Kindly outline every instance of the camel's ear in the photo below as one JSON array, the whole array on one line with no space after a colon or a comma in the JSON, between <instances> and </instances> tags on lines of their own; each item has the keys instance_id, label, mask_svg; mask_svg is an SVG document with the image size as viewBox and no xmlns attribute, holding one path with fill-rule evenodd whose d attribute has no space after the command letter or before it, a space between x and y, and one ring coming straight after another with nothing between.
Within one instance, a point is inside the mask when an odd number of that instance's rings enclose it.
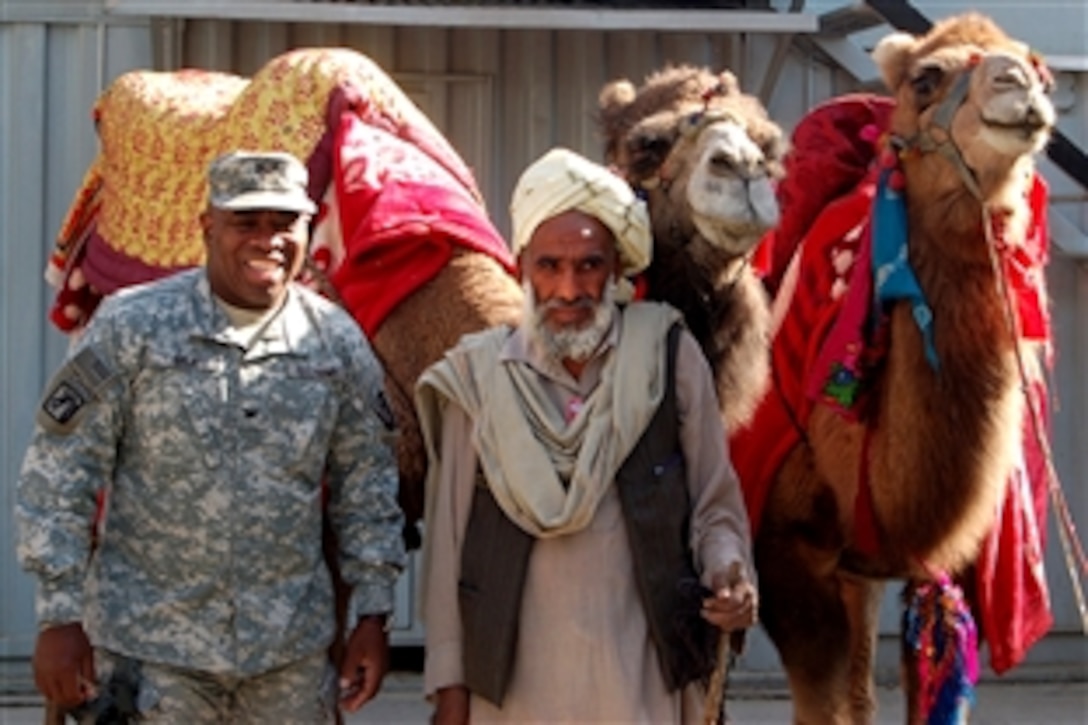
<instances>
[{"instance_id":1,"label":"camel's ear","mask_svg":"<svg viewBox=\"0 0 1088 725\"><path fill-rule=\"evenodd\" d=\"M893 94L907 77L910 54L917 42L916 38L906 33L897 32L884 37L874 48L871 55L879 69L886 86Z\"/></svg>"},{"instance_id":2,"label":"camel's ear","mask_svg":"<svg viewBox=\"0 0 1088 725\"><path fill-rule=\"evenodd\" d=\"M626 133L629 123L625 124L623 120L625 113L636 96L636 88L629 80L623 79L607 83L602 89L598 98L599 111L597 121L599 130L605 142L605 159L610 162L615 160L618 148L619 139Z\"/></svg>"},{"instance_id":3,"label":"camel's ear","mask_svg":"<svg viewBox=\"0 0 1088 725\"><path fill-rule=\"evenodd\" d=\"M626 79L622 79L607 83L602 89L599 95L599 106L602 112L617 112L621 111L634 100L637 92L632 82Z\"/></svg>"},{"instance_id":4,"label":"camel's ear","mask_svg":"<svg viewBox=\"0 0 1088 725\"><path fill-rule=\"evenodd\" d=\"M721 89L722 95L740 95L740 90L739 83L735 75L730 70L723 70L717 75L717 80Z\"/></svg>"}]
</instances>

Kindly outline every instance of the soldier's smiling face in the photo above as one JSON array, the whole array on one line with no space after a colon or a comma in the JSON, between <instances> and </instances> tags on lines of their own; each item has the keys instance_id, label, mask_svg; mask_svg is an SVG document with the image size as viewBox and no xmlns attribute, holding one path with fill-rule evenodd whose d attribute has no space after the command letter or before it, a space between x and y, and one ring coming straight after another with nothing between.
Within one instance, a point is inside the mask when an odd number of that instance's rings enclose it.
<instances>
[{"instance_id":1,"label":"soldier's smiling face","mask_svg":"<svg viewBox=\"0 0 1088 725\"><path fill-rule=\"evenodd\" d=\"M288 285L298 274L304 261L309 231L309 216L295 212L272 210L256 210L234 211L210 207L201 217L206 249L206 270L212 292L229 304L246 309L263 310L277 306L284 298Z\"/></svg>"}]
</instances>

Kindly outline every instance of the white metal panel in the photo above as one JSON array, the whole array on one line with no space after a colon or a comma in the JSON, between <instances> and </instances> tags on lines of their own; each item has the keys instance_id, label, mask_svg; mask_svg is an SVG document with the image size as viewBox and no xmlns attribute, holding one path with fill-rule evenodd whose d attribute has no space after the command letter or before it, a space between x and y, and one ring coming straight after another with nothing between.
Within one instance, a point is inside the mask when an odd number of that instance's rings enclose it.
<instances>
[{"instance_id":1,"label":"white metal panel","mask_svg":"<svg viewBox=\"0 0 1088 725\"><path fill-rule=\"evenodd\" d=\"M385 26L361 25L352 25L344 26L344 46L355 48L364 53L382 68L392 68L394 61L395 33L393 29ZM477 50L470 45L458 46L457 56L470 56Z\"/></svg>"},{"instance_id":2,"label":"white metal panel","mask_svg":"<svg viewBox=\"0 0 1088 725\"><path fill-rule=\"evenodd\" d=\"M250 76L257 72L269 59L283 53L292 46L290 34L291 26L281 23L255 21L238 30L234 35L237 43L233 61L227 65L226 69L244 76ZM214 34L210 37L218 37Z\"/></svg>"},{"instance_id":3,"label":"white metal panel","mask_svg":"<svg viewBox=\"0 0 1088 725\"><path fill-rule=\"evenodd\" d=\"M494 142L496 131L502 120L497 111L494 69L499 66L501 33L494 30L471 30L453 29L448 34L450 64L448 102L444 132L472 170L482 195L492 217L505 205L501 198L498 182L498 166L499 152Z\"/></svg>"},{"instance_id":4,"label":"white metal panel","mask_svg":"<svg viewBox=\"0 0 1088 725\"><path fill-rule=\"evenodd\" d=\"M605 34L605 63L606 73L610 79L628 79L637 86L641 84L647 76L662 67L655 34L646 32L624 32Z\"/></svg>"},{"instance_id":5,"label":"white metal panel","mask_svg":"<svg viewBox=\"0 0 1088 725\"><path fill-rule=\"evenodd\" d=\"M398 30L394 64L398 74L403 73L410 78L408 91L422 92L427 96L426 111L432 122L440 129L448 129L448 102L449 84L443 80L449 70L448 47L448 29L428 27L408 27Z\"/></svg>"},{"instance_id":6,"label":"white metal panel","mask_svg":"<svg viewBox=\"0 0 1088 725\"><path fill-rule=\"evenodd\" d=\"M598 32L566 31L555 34L555 63L553 84L561 90L556 96L554 144L580 150L592 158L600 159L602 145L596 124L599 91L610 79L606 74L604 59L605 38Z\"/></svg>"},{"instance_id":7,"label":"white metal panel","mask_svg":"<svg viewBox=\"0 0 1088 725\"><path fill-rule=\"evenodd\" d=\"M497 101L501 122L496 129L496 142L500 153L498 186L500 197L491 201L490 208L498 226L505 233L510 233L508 201L518 178L526 166L553 145L555 89L552 80L554 62L553 33L537 30L517 30L503 33L501 44L501 72L497 73L498 96Z\"/></svg>"},{"instance_id":8,"label":"white metal panel","mask_svg":"<svg viewBox=\"0 0 1088 725\"><path fill-rule=\"evenodd\" d=\"M1051 189L1056 246L1061 250L1082 260L1088 260L1088 190L1080 187L1053 164L1048 162L1043 168ZM1082 149L1088 149L1088 70L1082 71L1059 71L1055 73L1055 89L1052 95L1058 114L1058 127L1070 140ZM1088 61L1088 47L1084 58Z\"/></svg>"},{"instance_id":9,"label":"white metal panel","mask_svg":"<svg viewBox=\"0 0 1088 725\"><path fill-rule=\"evenodd\" d=\"M102 10L103 0L0 0L0 23L12 22L37 24L42 23L55 23L68 22L85 23L97 20Z\"/></svg>"},{"instance_id":10,"label":"white metal panel","mask_svg":"<svg viewBox=\"0 0 1088 725\"><path fill-rule=\"evenodd\" d=\"M44 381L45 358L43 327L46 306L39 274L44 264L45 225L41 212L44 206L43 130L46 110L42 84L46 76L47 29L44 25L25 24L0 28L0 67L4 80L0 92L0 118L4 119L0 142L0 157L5 161L0 174L0 234L2 259L0 293L3 297L0 319L0 384L4 402L0 416L4 435L0 441L0 468L3 472L3 509L0 513L4 532L12 532L13 485L28 437L34 408ZM24 655L29 652L29 637L32 632L30 581L15 567L12 536L4 536L0 542L0 573L6 594L0 598L0 656Z\"/></svg>"},{"instance_id":11,"label":"white metal panel","mask_svg":"<svg viewBox=\"0 0 1088 725\"><path fill-rule=\"evenodd\" d=\"M89 3L65 3L46 9L65 18L66 23L0 22L0 299L0 475L0 592L0 657L29 655L36 629L32 612L32 581L15 566L12 513L17 473L28 441L35 407L49 375L60 364L68 342L45 319L53 294L41 277L55 234L97 146L90 110L101 84L123 71L149 63L149 41L146 24L129 18L119 25L74 21L94 16Z\"/></svg>"},{"instance_id":12,"label":"white metal panel","mask_svg":"<svg viewBox=\"0 0 1088 725\"><path fill-rule=\"evenodd\" d=\"M1088 522L1088 448L1085 444L1085 433L1088 429L1088 386L1084 383L1088 365L1088 260L1072 258L1059 252L1054 255L1048 273L1048 281L1052 298L1055 302L1052 311L1057 353L1054 381L1054 423L1051 443L1062 488L1074 521L1080 525L1078 533L1082 541ZM1056 526L1059 522L1052 504L1049 525L1047 566L1058 630L1077 632L1077 620L1071 576L1061 555L1062 545Z\"/></svg>"}]
</instances>

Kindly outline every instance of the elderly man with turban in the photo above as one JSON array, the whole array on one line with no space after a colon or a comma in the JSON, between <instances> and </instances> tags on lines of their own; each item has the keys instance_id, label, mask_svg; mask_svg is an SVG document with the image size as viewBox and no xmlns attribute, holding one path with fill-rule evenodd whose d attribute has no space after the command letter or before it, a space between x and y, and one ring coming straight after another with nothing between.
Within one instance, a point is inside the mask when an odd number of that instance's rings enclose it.
<instances>
[{"instance_id":1,"label":"elderly man with turban","mask_svg":"<svg viewBox=\"0 0 1088 725\"><path fill-rule=\"evenodd\" d=\"M645 205L616 174L568 150L555 148L528 167L512 196L513 243L525 292L524 318L516 329L501 327L470 335L422 376L415 394L430 458L424 551L425 689L435 706L435 722L689 722L702 720L703 688L714 665L720 631L739 631L755 622L756 603L748 524L726 443L708 363L677 312L661 304L629 301L627 276L648 265L653 244Z\"/></svg>"}]
</instances>

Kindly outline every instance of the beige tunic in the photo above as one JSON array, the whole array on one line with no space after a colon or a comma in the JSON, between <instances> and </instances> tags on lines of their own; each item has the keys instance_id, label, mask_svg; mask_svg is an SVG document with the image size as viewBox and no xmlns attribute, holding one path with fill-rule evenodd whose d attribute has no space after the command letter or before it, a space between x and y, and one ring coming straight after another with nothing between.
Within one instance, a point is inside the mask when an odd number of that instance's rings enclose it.
<instances>
[{"instance_id":1,"label":"beige tunic","mask_svg":"<svg viewBox=\"0 0 1088 725\"><path fill-rule=\"evenodd\" d=\"M702 692L696 685L670 695L665 686L634 580L633 567L618 497L613 487L603 499L589 527L575 534L535 541L523 596L515 669L501 709L476 696L471 697L472 723L589 722L638 723L699 722L702 716ZM688 485L693 504L691 542L704 585L738 559L750 573L749 528L737 479L729 461L711 373L694 338L684 331L677 356L677 392L680 415L680 436L688 468ZM424 542L429 562L424 613L426 632L425 692L429 697L439 688L462 683L461 630L456 597L461 547L474 485L477 460L471 441L471 421L457 405L450 405L444 418L440 448L441 474ZM553 400L563 410L573 410L596 386L604 357L615 345L614 334L600 357L591 361L577 381L559 364L533 353L519 330L508 341L502 355L528 362L540 375Z\"/></svg>"}]
</instances>

